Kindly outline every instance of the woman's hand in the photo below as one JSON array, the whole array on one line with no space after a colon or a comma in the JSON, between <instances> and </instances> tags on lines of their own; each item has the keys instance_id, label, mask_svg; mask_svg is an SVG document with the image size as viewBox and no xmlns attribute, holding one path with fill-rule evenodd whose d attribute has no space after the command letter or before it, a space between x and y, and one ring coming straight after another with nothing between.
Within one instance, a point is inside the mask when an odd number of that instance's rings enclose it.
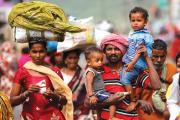
<instances>
[{"instance_id":1,"label":"woman's hand","mask_svg":"<svg viewBox=\"0 0 180 120\"><path fill-rule=\"evenodd\" d=\"M31 85L30 86L26 92L25 90L26 95L30 95L30 94L35 92L39 92L40 88L38 85L33 84Z\"/></svg>"},{"instance_id":2,"label":"woman's hand","mask_svg":"<svg viewBox=\"0 0 180 120\"><path fill-rule=\"evenodd\" d=\"M55 100L58 100L58 95L55 94L52 90L48 88L46 92L42 94L47 98L51 99Z\"/></svg>"},{"instance_id":3,"label":"woman's hand","mask_svg":"<svg viewBox=\"0 0 180 120\"><path fill-rule=\"evenodd\" d=\"M60 95L48 88L46 92L42 94L46 97L46 98L51 99L55 101L56 101L62 105L65 105L67 102L67 100L65 96L64 95Z\"/></svg>"}]
</instances>

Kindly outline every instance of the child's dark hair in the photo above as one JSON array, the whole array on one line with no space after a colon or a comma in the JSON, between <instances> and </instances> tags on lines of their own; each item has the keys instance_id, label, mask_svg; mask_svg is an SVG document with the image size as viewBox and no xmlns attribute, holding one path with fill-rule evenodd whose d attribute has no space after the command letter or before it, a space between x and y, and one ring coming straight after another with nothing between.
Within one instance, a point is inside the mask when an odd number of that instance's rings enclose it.
<instances>
[{"instance_id":1,"label":"child's dark hair","mask_svg":"<svg viewBox=\"0 0 180 120\"><path fill-rule=\"evenodd\" d=\"M93 46L89 46L91 47L86 48L84 53L85 55L86 60L90 59L91 56L89 56L93 53L103 53L103 51L101 51L101 49L97 47Z\"/></svg>"},{"instance_id":2,"label":"child's dark hair","mask_svg":"<svg viewBox=\"0 0 180 120\"><path fill-rule=\"evenodd\" d=\"M149 17L147 10L141 7L135 7L130 11L129 16L130 21L131 19L131 14L136 13L142 13L143 16L146 21L148 21L148 17Z\"/></svg>"},{"instance_id":3,"label":"child's dark hair","mask_svg":"<svg viewBox=\"0 0 180 120\"><path fill-rule=\"evenodd\" d=\"M175 58L176 62L177 65L178 60L180 57L180 51L179 51L176 56L176 60Z\"/></svg>"}]
</instances>

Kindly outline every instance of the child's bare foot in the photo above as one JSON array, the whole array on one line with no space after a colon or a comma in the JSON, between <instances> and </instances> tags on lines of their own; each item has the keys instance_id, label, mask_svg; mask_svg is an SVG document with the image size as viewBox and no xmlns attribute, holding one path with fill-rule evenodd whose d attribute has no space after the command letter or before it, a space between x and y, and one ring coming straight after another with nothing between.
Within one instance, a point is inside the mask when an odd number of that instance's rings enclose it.
<instances>
[{"instance_id":1,"label":"child's bare foot","mask_svg":"<svg viewBox=\"0 0 180 120\"><path fill-rule=\"evenodd\" d=\"M131 102L128 106L126 110L127 112L131 112L131 111L136 109L137 103L135 102Z\"/></svg>"}]
</instances>

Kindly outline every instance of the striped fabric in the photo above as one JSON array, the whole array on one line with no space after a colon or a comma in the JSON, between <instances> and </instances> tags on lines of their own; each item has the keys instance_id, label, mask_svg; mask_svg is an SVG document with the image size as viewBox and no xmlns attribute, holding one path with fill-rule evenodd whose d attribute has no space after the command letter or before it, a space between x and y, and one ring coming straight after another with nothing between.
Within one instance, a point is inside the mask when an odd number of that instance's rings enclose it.
<instances>
[{"instance_id":1,"label":"striped fabric","mask_svg":"<svg viewBox=\"0 0 180 120\"><path fill-rule=\"evenodd\" d=\"M104 71L102 75L105 85L105 89L109 92L113 93L118 92L125 92L125 90L123 86L119 81L120 75L119 77L119 73L115 71L111 71L111 69L107 66L103 66ZM116 109L116 117L117 117L124 120L138 120L138 116L137 111L127 112L125 111L130 102L128 97L121 101L123 102L120 102L117 108ZM108 107L106 107L102 109L101 116L102 119L108 119L109 117L109 111ZM140 81L138 82L138 86L145 88L148 86L149 80L147 81ZM134 88L135 88L137 83L133 83L135 84L132 84Z\"/></svg>"}]
</instances>

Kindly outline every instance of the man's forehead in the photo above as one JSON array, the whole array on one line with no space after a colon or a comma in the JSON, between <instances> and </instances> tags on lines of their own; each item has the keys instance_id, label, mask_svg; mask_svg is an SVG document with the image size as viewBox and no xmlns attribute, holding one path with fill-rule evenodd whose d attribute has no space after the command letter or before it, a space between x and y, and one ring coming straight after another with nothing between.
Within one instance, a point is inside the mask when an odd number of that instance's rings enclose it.
<instances>
[{"instance_id":1,"label":"man's forehead","mask_svg":"<svg viewBox=\"0 0 180 120\"><path fill-rule=\"evenodd\" d=\"M107 48L119 48L115 46L116 45L107 44L106 47Z\"/></svg>"},{"instance_id":2,"label":"man's forehead","mask_svg":"<svg viewBox=\"0 0 180 120\"><path fill-rule=\"evenodd\" d=\"M166 55L167 51L166 50L162 50L152 49L152 54L155 55L163 55L161 54Z\"/></svg>"}]
</instances>

